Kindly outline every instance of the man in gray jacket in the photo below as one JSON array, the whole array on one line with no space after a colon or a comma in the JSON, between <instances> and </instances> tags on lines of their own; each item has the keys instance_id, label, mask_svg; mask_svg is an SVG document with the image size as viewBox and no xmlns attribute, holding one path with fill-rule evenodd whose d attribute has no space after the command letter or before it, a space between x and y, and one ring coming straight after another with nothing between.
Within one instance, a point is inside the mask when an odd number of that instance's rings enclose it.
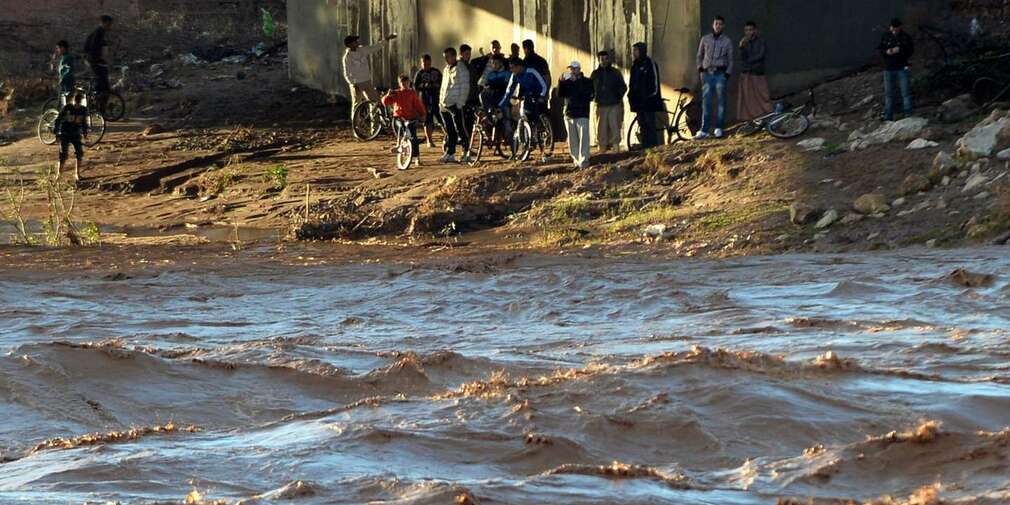
<instances>
[{"instance_id":1,"label":"man in gray jacket","mask_svg":"<svg viewBox=\"0 0 1010 505\"><path fill-rule=\"evenodd\" d=\"M713 32L702 37L697 56L698 69L702 86L702 126L695 139L707 139L711 134L718 138L722 138L726 114L727 84L734 70L734 48L732 40L724 33L725 21L723 17L717 16L713 23ZM713 104L716 108L715 120L713 123L712 112Z\"/></svg>"},{"instance_id":2,"label":"man in gray jacket","mask_svg":"<svg viewBox=\"0 0 1010 505\"><path fill-rule=\"evenodd\" d=\"M621 72L612 66L610 54L605 50L598 53L599 67L592 72L591 77L594 86L596 109L597 143L602 153L613 149L617 149L620 145L623 128L624 114L624 97L627 91L627 86Z\"/></svg>"}]
</instances>

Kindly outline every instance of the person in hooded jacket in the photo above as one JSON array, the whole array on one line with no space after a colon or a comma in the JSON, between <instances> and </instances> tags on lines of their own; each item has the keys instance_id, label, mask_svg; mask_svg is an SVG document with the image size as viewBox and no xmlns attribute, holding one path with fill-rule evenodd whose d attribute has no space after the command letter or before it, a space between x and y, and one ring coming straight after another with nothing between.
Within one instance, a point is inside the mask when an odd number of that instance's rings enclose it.
<instances>
[{"instance_id":1,"label":"person in hooded jacket","mask_svg":"<svg viewBox=\"0 0 1010 505\"><path fill-rule=\"evenodd\" d=\"M664 111L658 65L647 55L647 46L643 41L633 45L633 61L630 73L628 97L631 110L637 114L641 136L641 148L648 149L657 146L659 142L657 114Z\"/></svg>"}]
</instances>

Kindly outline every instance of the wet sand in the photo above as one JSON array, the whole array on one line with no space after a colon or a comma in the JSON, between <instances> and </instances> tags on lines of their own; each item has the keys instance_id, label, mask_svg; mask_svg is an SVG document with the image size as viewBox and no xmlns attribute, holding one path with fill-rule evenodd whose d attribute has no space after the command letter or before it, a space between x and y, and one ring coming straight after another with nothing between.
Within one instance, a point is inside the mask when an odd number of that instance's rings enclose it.
<instances>
[{"instance_id":1,"label":"wet sand","mask_svg":"<svg viewBox=\"0 0 1010 505\"><path fill-rule=\"evenodd\" d=\"M826 503L934 495L951 503L1005 503L1010 501L1010 368L1010 287L1005 276L1010 260L1001 248L842 255L805 255L712 260L680 260L587 250L560 256L475 253L447 255L430 250L261 244L238 251L214 244L201 248L110 248L66 256L66 251L0 249L0 413L0 503L184 503L341 503L439 504L460 502L520 504L764 504L788 499ZM967 287L946 275L958 268L997 275L980 287Z\"/></svg>"}]
</instances>

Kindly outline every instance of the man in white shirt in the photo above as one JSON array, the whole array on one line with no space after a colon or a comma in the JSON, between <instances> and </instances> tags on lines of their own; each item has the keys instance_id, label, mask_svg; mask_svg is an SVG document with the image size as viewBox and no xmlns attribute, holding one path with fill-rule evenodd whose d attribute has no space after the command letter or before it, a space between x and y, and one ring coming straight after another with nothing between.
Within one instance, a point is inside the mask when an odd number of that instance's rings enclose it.
<instances>
[{"instance_id":1,"label":"man in white shirt","mask_svg":"<svg viewBox=\"0 0 1010 505\"><path fill-rule=\"evenodd\" d=\"M368 46L361 46L360 37L356 35L347 36L344 40L346 50L342 60L344 76L351 89L352 106L351 108L352 118L354 109L363 96L365 100L378 101L380 97L373 84L370 60L371 56L383 48L384 43L396 38L396 34L391 34L380 43Z\"/></svg>"},{"instance_id":2,"label":"man in white shirt","mask_svg":"<svg viewBox=\"0 0 1010 505\"><path fill-rule=\"evenodd\" d=\"M444 163L456 163L455 152L458 144L463 150L461 162L465 163L469 162L469 138L464 119L464 111L470 92L471 80L468 66L464 65L457 57L457 52L455 48L449 46L443 53L446 63L443 73L440 95L440 107L446 132L446 154L439 160Z\"/></svg>"}]
</instances>

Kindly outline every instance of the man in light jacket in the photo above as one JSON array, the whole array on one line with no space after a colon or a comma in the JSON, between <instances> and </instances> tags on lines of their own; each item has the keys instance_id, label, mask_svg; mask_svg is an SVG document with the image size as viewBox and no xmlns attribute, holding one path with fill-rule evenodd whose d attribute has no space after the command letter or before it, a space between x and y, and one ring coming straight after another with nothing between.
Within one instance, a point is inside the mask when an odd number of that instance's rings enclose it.
<instances>
[{"instance_id":1,"label":"man in light jacket","mask_svg":"<svg viewBox=\"0 0 1010 505\"><path fill-rule=\"evenodd\" d=\"M722 137L726 113L727 91L727 84L734 70L734 45L729 36L724 33L725 21L723 17L717 16L713 22L713 31L702 38L697 55L698 70L702 84L702 126L695 139L704 139L713 134L717 139ZM714 122L712 115L713 104L716 110Z\"/></svg>"},{"instance_id":2,"label":"man in light jacket","mask_svg":"<svg viewBox=\"0 0 1010 505\"><path fill-rule=\"evenodd\" d=\"M354 108L363 99L377 102L380 97L373 84L370 57L382 49L385 43L396 38L396 34L391 34L385 38L383 42L368 46L361 46L360 37L356 35L347 36L344 40L346 50L342 61L344 76L351 89L352 106L351 108L352 120Z\"/></svg>"},{"instance_id":3,"label":"man in light jacket","mask_svg":"<svg viewBox=\"0 0 1010 505\"><path fill-rule=\"evenodd\" d=\"M446 131L446 154L439 160L444 163L453 163L457 162L455 155L457 145L462 146L463 152L461 162L465 163L469 161L469 139L464 121L463 112L470 94L471 79L466 65L462 65L457 58L457 52L455 48L449 47L443 53L446 63L443 73L440 94L440 107Z\"/></svg>"}]
</instances>

